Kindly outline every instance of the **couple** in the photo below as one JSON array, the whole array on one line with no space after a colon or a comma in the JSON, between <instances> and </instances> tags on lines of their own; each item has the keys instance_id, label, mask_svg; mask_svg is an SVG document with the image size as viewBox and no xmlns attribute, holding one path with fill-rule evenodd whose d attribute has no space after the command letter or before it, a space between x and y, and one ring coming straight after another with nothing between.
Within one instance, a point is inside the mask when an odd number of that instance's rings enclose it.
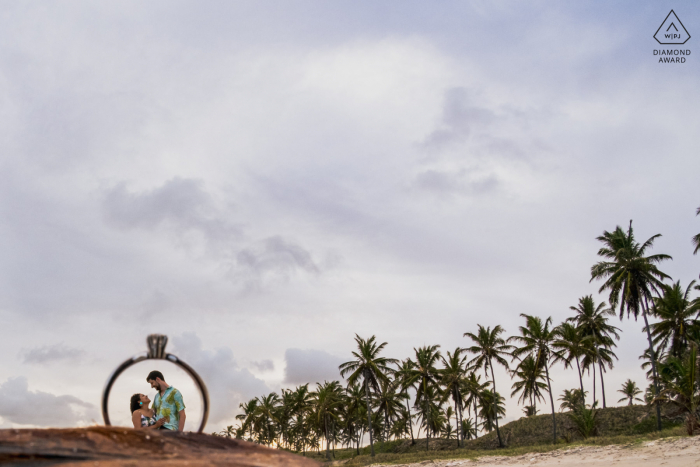
<instances>
[{"instance_id":1,"label":"couple","mask_svg":"<svg viewBox=\"0 0 700 467\"><path fill-rule=\"evenodd\" d=\"M147 395L137 393L132 396L130 406L134 428L155 429L161 429L175 431L183 431L186 419L185 407L181 393L175 388L167 384L162 373L158 371L151 371L147 377L147 381L153 389L158 389L152 408L148 407L151 402Z\"/></svg>"}]
</instances>

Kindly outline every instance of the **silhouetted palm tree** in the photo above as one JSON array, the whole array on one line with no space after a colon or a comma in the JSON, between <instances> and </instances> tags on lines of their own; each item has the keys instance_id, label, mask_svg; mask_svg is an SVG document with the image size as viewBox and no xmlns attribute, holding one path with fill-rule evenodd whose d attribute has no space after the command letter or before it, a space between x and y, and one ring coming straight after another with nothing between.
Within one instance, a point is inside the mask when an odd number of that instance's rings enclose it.
<instances>
[{"instance_id":1,"label":"silhouetted palm tree","mask_svg":"<svg viewBox=\"0 0 700 467\"><path fill-rule=\"evenodd\" d=\"M663 295L654 299L654 315L661 321L651 324L651 330L654 344L660 353L667 349L672 356L681 357L688 344L688 337L694 333L699 326L698 321L694 318L700 310L700 301L691 301L689 295L696 282L692 280L684 292L679 281L671 285L662 284Z\"/></svg>"},{"instance_id":2,"label":"silhouetted palm tree","mask_svg":"<svg viewBox=\"0 0 700 467\"><path fill-rule=\"evenodd\" d=\"M619 305L620 313L622 319L626 308L628 318L631 313L636 319L641 311L643 316L649 344L655 388L658 395L658 374L656 366L656 359L648 319L649 303L652 299L654 292L658 293L662 285L662 281L671 278L658 269L656 265L665 259L672 259L670 255L660 254L645 256L648 249L652 248L654 241L662 235L656 234L640 245L634 237L632 226L632 220L626 233L619 225L614 232L605 232L597 238L604 245L597 253L606 260L596 263L591 270L591 280L600 279L605 281L598 292L606 290L610 292L609 301L613 309ZM656 409L657 415L657 429L661 431L661 418L660 407L657 401Z\"/></svg>"},{"instance_id":3,"label":"silhouetted palm tree","mask_svg":"<svg viewBox=\"0 0 700 467\"><path fill-rule=\"evenodd\" d=\"M544 366L552 410L553 432L553 442L556 443L556 423L554 403L551 386L551 380L549 374L549 366L551 357L554 352L552 346L557 337L557 330L550 328L552 321L551 317L547 318L544 323L539 317L523 314L520 315L526 319L526 325L518 327L522 335L510 337L509 341L515 341L521 343L522 347L517 348L512 352L513 356L518 357L522 355L532 355L538 365Z\"/></svg>"},{"instance_id":4,"label":"silhouetted palm tree","mask_svg":"<svg viewBox=\"0 0 700 467\"><path fill-rule=\"evenodd\" d=\"M524 404L529 401L529 407L532 407L532 415L536 415L536 402L544 399L541 391L547 391L547 385L541 381L545 379L545 373L543 368L531 354L522 359L518 364L515 370L511 373L511 377L518 378L512 386L511 398L520 393L519 402Z\"/></svg>"},{"instance_id":5,"label":"silhouetted palm tree","mask_svg":"<svg viewBox=\"0 0 700 467\"><path fill-rule=\"evenodd\" d=\"M615 346L613 338L619 340L618 328L608 323L608 316L615 316L614 311L606 306L605 302L596 305L592 295L581 297L577 306L569 308L576 312L575 316L567 319L567 322L574 322L582 336L589 338L581 342L584 347L583 360L583 367L588 370L593 369L593 400L596 401L595 374L597 364L601 374L601 385L604 385L602 364L599 360L600 349L610 348ZM603 405L605 408L605 394L603 389ZM603 352L604 356L608 356L604 349Z\"/></svg>"},{"instance_id":6,"label":"silhouetted palm tree","mask_svg":"<svg viewBox=\"0 0 700 467\"><path fill-rule=\"evenodd\" d=\"M410 374L409 382L416 387L416 401L415 406L420 407L422 420L426 426L426 450L429 450L429 443L431 423L435 422L435 415L430 407L434 403L433 398L440 394L440 389L438 383L440 375L436 365L440 358L439 345L432 345L414 349L415 355L414 367Z\"/></svg>"},{"instance_id":7,"label":"silhouetted palm tree","mask_svg":"<svg viewBox=\"0 0 700 467\"><path fill-rule=\"evenodd\" d=\"M408 423L412 444L415 444L415 441L412 428L412 417L410 409L409 400L408 389L413 386L412 378L413 374L412 372L415 368L415 364L411 359L406 359L397 364L398 368L394 373L395 377L399 382L402 391L406 396L406 404L407 416L409 423Z\"/></svg>"},{"instance_id":8,"label":"silhouetted palm tree","mask_svg":"<svg viewBox=\"0 0 700 467\"><path fill-rule=\"evenodd\" d=\"M462 446L461 424L462 416L462 404L463 400L461 392L461 385L465 375L465 368L466 356L462 356L465 350L457 347L453 353L447 352L447 358L442 357L442 361L444 368L440 370L440 382L443 387L445 401L448 397L452 397L454 404L454 409L456 420L458 446Z\"/></svg>"},{"instance_id":9,"label":"silhouetted palm tree","mask_svg":"<svg viewBox=\"0 0 700 467\"><path fill-rule=\"evenodd\" d=\"M468 333L463 334L472 339L474 345L465 349L470 352L476 354L475 358L469 362L469 366L478 369L483 367L485 372L491 371L493 389L496 393L496 386L493 368L493 360L502 365L509 371L508 363L503 356L510 356L510 352L513 348L500 336L505 330L499 325L495 326L493 330L489 327L485 327L478 325L478 334ZM499 443L499 447L504 447L500 432L498 421L498 412L496 410L494 419Z\"/></svg>"},{"instance_id":10,"label":"silhouetted palm tree","mask_svg":"<svg viewBox=\"0 0 700 467\"><path fill-rule=\"evenodd\" d=\"M642 392L637 386L635 382L629 379L624 382L621 389L617 391L621 393L625 396L619 400L618 399L618 403L628 400L628 404L629 406L633 405L633 400L643 402L643 400L638 397Z\"/></svg>"},{"instance_id":11,"label":"silhouetted palm tree","mask_svg":"<svg viewBox=\"0 0 700 467\"><path fill-rule=\"evenodd\" d=\"M392 371L388 365L395 364L399 361L391 358L379 357L379 353L383 350L387 343L385 342L379 345L375 341L375 335L367 340L363 339L356 334L355 339L358 346L358 351L353 351L352 354L357 359L341 364L339 368L341 376L345 377L345 375L350 374L347 378L348 385L352 385L362 379L366 394L366 402L371 451L371 455L374 456L373 437L372 428L370 398L370 388L379 393L379 383L388 379L386 375Z\"/></svg>"},{"instance_id":12,"label":"silhouetted palm tree","mask_svg":"<svg viewBox=\"0 0 700 467\"><path fill-rule=\"evenodd\" d=\"M585 336L582 329L569 322L563 322L558 328L558 338L553 342L552 346L556 351L556 360L564 363L565 368L573 367L572 363L575 361L577 365L577 373L579 377L580 387L582 393L584 390L582 376L582 371L580 363L580 359L586 355L590 348L588 344L592 338L591 336Z\"/></svg>"},{"instance_id":13,"label":"silhouetted palm tree","mask_svg":"<svg viewBox=\"0 0 700 467\"><path fill-rule=\"evenodd\" d=\"M481 396L491 383L487 382L481 383L481 376L477 375L474 371L470 371L464 379L463 378L461 393L463 397L463 405L468 408L469 413L473 407L475 419L473 425L475 438L477 437L480 424L478 418L478 407L481 403Z\"/></svg>"}]
</instances>

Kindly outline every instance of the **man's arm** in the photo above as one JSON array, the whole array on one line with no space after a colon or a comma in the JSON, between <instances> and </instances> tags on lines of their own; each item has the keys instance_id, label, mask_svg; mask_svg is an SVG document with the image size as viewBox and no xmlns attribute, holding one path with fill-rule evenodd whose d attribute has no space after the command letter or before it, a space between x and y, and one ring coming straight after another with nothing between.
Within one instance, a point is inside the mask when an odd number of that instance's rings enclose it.
<instances>
[{"instance_id":1,"label":"man's arm","mask_svg":"<svg viewBox=\"0 0 700 467\"><path fill-rule=\"evenodd\" d=\"M186 418L186 414L184 409L179 412L179 423L178 430L180 431L184 431L184 429Z\"/></svg>"}]
</instances>

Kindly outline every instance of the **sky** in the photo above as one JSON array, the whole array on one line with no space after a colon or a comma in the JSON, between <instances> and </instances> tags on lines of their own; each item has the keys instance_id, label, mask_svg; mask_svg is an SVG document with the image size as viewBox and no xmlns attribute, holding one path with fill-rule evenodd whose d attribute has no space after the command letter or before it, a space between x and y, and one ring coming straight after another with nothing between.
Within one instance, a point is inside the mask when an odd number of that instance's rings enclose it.
<instances>
[{"instance_id":1,"label":"sky","mask_svg":"<svg viewBox=\"0 0 700 467\"><path fill-rule=\"evenodd\" d=\"M387 343L385 357L410 358L418 346L438 344L443 352L471 344L465 333L500 324L508 336L517 334L523 312L562 322L583 295L608 300L590 276L602 232L632 223L640 241L661 233L652 251L674 257L660 267L684 287L700 273L700 256L693 256L690 238L700 232L700 189L698 61L700 10L695 2L414 1L86 2L0 2L0 373L0 427L86 426L102 422L99 410L104 382L122 361L145 350L148 333L168 334L168 349L195 368L207 383L212 401L207 433L234 423L240 402L283 388L340 378L336 366L352 358L355 334ZM196 388L180 369L164 361L139 363L121 376L109 399L112 421L127 425L129 395L152 392L144 377L156 367L183 393L192 430L202 412ZM605 378L608 405L616 405L622 382L629 378L646 387L638 359L647 344L640 321L613 319L622 331L614 369ZM685 45L661 46L652 37L672 8L692 35ZM552 369L554 399L577 384L576 373L559 365ZM654 50L690 50L685 63L659 63ZM500 367L495 376L502 393L510 392L508 374ZM522 407L508 400L506 420L519 419Z\"/></svg>"}]
</instances>

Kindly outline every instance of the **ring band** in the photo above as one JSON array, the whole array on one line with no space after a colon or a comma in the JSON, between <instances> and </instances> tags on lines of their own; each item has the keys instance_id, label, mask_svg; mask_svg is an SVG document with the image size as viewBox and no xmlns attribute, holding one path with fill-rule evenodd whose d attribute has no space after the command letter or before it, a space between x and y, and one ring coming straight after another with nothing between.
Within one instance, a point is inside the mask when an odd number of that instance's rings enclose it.
<instances>
[{"instance_id":1,"label":"ring band","mask_svg":"<svg viewBox=\"0 0 700 467\"><path fill-rule=\"evenodd\" d=\"M193 368L173 354L165 353L165 349L168 339L166 335L152 334L147 337L148 352L137 355L127 360L117 367L108 379L104 388L102 399L102 415L106 426L111 426L108 411L108 401L110 392L114 383L120 374L133 365L142 361L150 359L156 359L167 360L175 364L187 372L199 389L202 403L203 413L201 422L197 432L202 433L207 422L209 410L209 397L207 389L203 381Z\"/></svg>"}]
</instances>

